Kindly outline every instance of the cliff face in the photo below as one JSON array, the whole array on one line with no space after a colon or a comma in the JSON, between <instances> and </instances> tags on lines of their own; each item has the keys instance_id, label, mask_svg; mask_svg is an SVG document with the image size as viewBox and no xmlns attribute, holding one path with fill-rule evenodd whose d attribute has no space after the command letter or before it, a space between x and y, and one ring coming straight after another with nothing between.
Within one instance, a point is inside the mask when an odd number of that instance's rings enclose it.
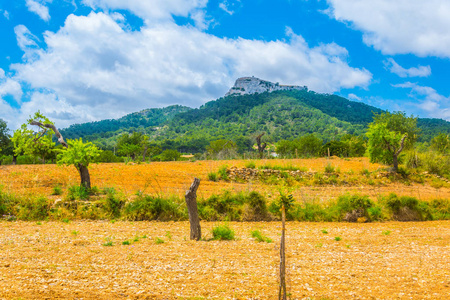
<instances>
[{"instance_id":1,"label":"cliff face","mask_svg":"<svg viewBox=\"0 0 450 300\"><path fill-rule=\"evenodd\" d=\"M307 86L281 85L267 81L254 77L243 77L238 79L237 79L233 87L227 92L225 96L237 95L244 95L258 93L269 92L283 90L307 90Z\"/></svg>"}]
</instances>

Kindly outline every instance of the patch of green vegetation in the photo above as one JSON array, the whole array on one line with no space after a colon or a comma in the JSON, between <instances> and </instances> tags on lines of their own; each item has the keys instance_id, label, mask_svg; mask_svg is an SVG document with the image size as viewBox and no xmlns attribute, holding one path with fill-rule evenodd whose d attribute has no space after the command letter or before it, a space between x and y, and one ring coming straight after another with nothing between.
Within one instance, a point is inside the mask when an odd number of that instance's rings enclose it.
<instances>
[{"instance_id":1,"label":"patch of green vegetation","mask_svg":"<svg viewBox=\"0 0 450 300\"><path fill-rule=\"evenodd\" d=\"M251 236L256 239L255 240L259 242L263 242L272 243L273 241L273 240L265 236L258 230L254 230L251 232Z\"/></svg>"},{"instance_id":2,"label":"patch of green vegetation","mask_svg":"<svg viewBox=\"0 0 450 300\"><path fill-rule=\"evenodd\" d=\"M226 224L222 225L220 225L213 227L212 231L213 239L216 240L234 240L235 238L235 234L233 230Z\"/></svg>"}]
</instances>

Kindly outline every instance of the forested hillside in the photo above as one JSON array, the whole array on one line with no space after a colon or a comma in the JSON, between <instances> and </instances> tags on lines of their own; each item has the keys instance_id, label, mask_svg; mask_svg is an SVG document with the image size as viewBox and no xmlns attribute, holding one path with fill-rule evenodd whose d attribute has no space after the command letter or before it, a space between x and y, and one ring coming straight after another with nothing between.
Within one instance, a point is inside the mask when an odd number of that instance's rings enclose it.
<instances>
[{"instance_id":1,"label":"forested hillside","mask_svg":"<svg viewBox=\"0 0 450 300\"><path fill-rule=\"evenodd\" d=\"M363 135L367 124L371 122L374 114L383 112L382 110L359 102L350 101L342 97L334 95L322 94L304 90L305 91L280 91L268 93L224 97L207 103L198 109L193 109L181 106L172 106L161 109L149 109L136 113L131 114L116 120L110 120L74 125L61 131L68 138L76 138L80 137L94 142L104 149L113 149L119 135L124 132L130 133L136 131L147 134L151 140L157 143L164 149L176 149L181 152L203 152L211 141L222 139L233 140L240 151L246 151L253 145L255 136L259 133L265 132L266 141L275 143L281 140L292 140L301 136L313 133L325 142L339 139L346 134ZM418 124L421 129L420 141L428 141L440 133L450 133L450 123L439 119L419 119Z\"/></svg>"}]
</instances>

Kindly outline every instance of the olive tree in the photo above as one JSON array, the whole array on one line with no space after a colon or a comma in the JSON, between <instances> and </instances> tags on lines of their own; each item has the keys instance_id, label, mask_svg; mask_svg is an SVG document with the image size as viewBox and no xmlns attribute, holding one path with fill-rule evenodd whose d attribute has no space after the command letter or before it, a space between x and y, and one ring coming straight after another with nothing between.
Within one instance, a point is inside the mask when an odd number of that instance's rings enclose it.
<instances>
[{"instance_id":1,"label":"olive tree","mask_svg":"<svg viewBox=\"0 0 450 300\"><path fill-rule=\"evenodd\" d=\"M54 124L39 112L37 112L34 116L28 120L28 125L38 126L40 130L36 133L31 130L27 129L27 124L22 125L22 128L27 130L22 130L22 134L18 134L15 143L17 146L18 151L23 151L26 153L37 144L42 143L41 139L52 140L53 135L56 135L59 142L64 148L57 150L59 153L57 157L57 164L74 165L79 173L81 181L80 185L87 189L91 189L90 177L88 167L90 162L94 161L99 156L101 151L92 143L83 143L82 139L76 140L69 140L66 142L61 134Z\"/></svg>"},{"instance_id":2,"label":"olive tree","mask_svg":"<svg viewBox=\"0 0 450 300\"><path fill-rule=\"evenodd\" d=\"M401 152L406 149L412 148L418 136L419 130L417 127L417 118L412 116L408 117L402 112L395 112L393 113L387 112L381 114L375 115L373 122L369 124L366 134L368 138L368 149L369 157L371 162L378 162L393 165L393 171L398 172L398 158Z\"/></svg>"}]
</instances>

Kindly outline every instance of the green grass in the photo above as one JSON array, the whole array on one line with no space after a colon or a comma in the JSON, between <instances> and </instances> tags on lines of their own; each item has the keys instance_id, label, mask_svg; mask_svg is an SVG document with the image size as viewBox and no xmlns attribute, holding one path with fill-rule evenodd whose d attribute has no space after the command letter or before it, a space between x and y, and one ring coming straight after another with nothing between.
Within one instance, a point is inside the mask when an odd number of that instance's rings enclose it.
<instances>
[{"instance_id":1,"label":"green grass","mask_svg":"<svg viewBox=\"0 0 450 300\"><path fill-rule=\"evenodd\" d=\"M215 226L212 230L213 239L216 240L234 240L235 238L235 234L233 230L226 224L225 225L221 225Z\"/></svg>"},{"instance_id":2,"label":"green grass","mask_svg":"<svg viewBox=\"0 0 450 300\"><path fill-rule=\"evenodd\" d=\"M155 239L155 243L158 244L163 244L165 241L162 239L158 237Z\"/></svg>"},{"instance_id":3,"label":"green grass","mask_svg":"<svg viewBox=\"0 0 450 300\"><path fill-rule=\"evenodd\" d=\"M265 236L258 230L254 230L251 232L251 236L256 239L255 240L259 242L263 242L272 243L273 241L273 240Z\"/></svg>"},{"instance_id":4,"label":"green grass","mask_svg":"<svg viewBox=\"0 0 450 300\"><path fill-rule=\"evenodd\" d=\"M215 172L211 172L206 176L208 176L208 180L210 181L217 182L219 178L217 173Z\"/></svg>"},{"instance_id":5,"label":"green grass","mask_svg":"<svg viewBox=\"0 0 450 300\"><path fill-rule=\"evenodd\" d=\"M338 236L333 239L336 241L341 241L342 239L342 238Z\"/></svg>"}]
</instances>

